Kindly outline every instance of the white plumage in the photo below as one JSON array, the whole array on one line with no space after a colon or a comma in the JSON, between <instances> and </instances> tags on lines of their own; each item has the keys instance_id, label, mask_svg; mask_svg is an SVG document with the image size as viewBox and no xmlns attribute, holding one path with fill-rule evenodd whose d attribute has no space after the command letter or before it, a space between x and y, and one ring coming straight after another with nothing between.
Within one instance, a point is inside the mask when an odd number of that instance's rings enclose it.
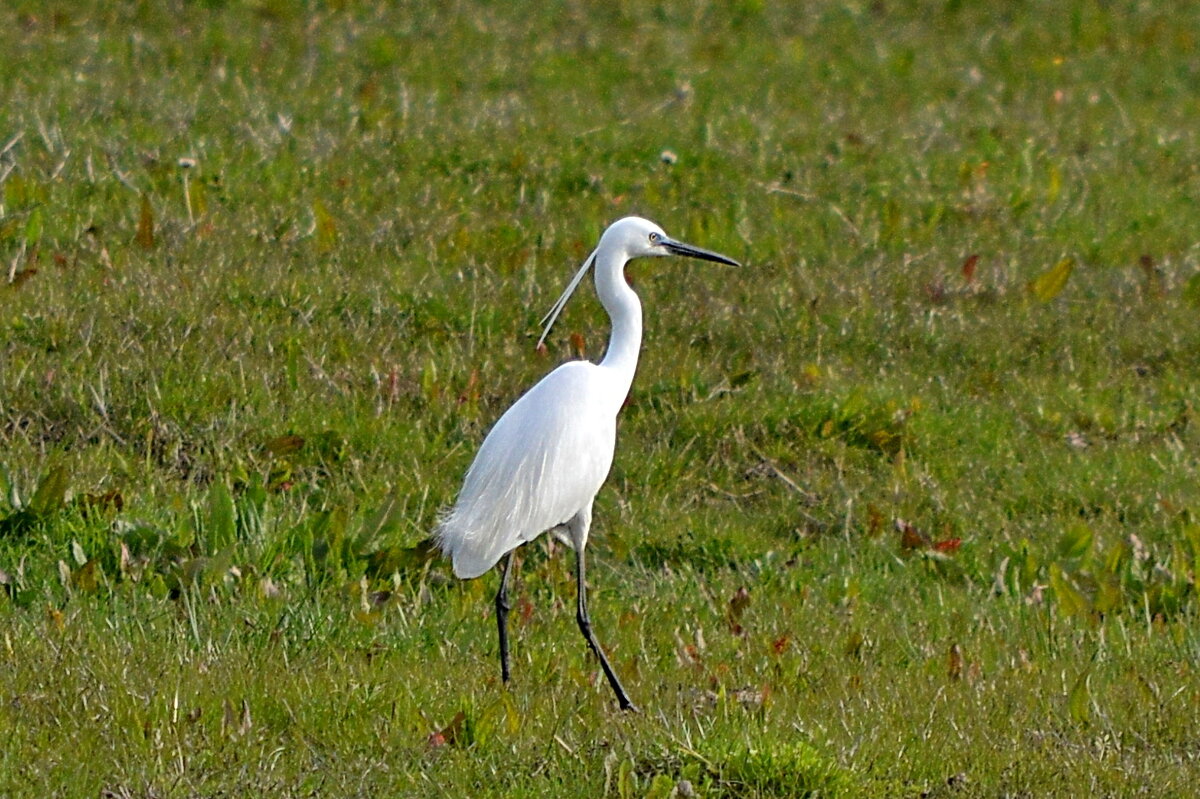
<instances>
[{"instance_id":1,"label":"white plumage","mask_svg":"<svg viewBox=\"0 0 1200 799\"><path fill-rule=\"evenodd\" d=\"M455 575L464 579L476 577L491 569L503 555L546 531L568 523L597 494L610 469L615 448L616 416L624 396L613 400L613 378L608 367L583 361L568 362L549 374L512 405L488 434L467 474L457 502L439 526L440 544L452 559Z\"/></svg>"},{"instance_id":2,"label":"white plumage","mask_svg":"<svg viewBox=\"0 0 1200 799\"><path fill-rule=\"evenodd\" d=\"M611 318L612 330L606 354L599 364L576 360L559 366L528 391L505 412L489 432L467 474L457 500L441 520L435 533L437 543L452 560L455 575L463 579L481 576L507 554L496 602L503 680L509 680L507 633L507 583L512 551L550 529L562 528L576 553L578 592L577 621L624 710L634 709L591 631L587 612L584 550L590 527L592 503L607 476L613 460L617 415L631 386L636 369L642 333L641 304L622 274L628 260L643 256L682 255L736 265L730 258L670 239L656 224L633 216L613 222L545 319L543 338L593 263L598 297Z\"/></svg>"}]
</instances>

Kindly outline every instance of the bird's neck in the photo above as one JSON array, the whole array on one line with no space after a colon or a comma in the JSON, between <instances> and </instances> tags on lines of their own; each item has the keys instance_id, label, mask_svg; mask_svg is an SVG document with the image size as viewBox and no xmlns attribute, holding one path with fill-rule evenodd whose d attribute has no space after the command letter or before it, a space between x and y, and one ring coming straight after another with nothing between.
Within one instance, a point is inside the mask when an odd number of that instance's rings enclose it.
<instances>
[{"instance_id":1,"label":"bird's neck","mask_svg":"<svg viewBox=\"0 0 1200 799\"><path fill-rule=\"evenodd\" d=\"M631 385L637 365L640 350L642 331L642 311L640 302L636 294L625 280L623 272L625 257L599 251L595 266L596 293L611 319L611 332L608 347L600 366L612 370L616 376L613 383L615 393L619 393L618 406L623 403Z\"/></svg>"}]
</instances>

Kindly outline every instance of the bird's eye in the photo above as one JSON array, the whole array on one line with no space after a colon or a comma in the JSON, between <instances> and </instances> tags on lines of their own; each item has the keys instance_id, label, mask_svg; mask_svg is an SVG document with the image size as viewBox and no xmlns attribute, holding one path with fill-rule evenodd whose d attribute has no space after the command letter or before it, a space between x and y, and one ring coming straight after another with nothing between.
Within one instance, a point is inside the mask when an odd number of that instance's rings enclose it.
<instances>
[{"instance_id":1,"label":"bird's eye","mask_svg":"<svg viewBox=\"0 0 1200 799\"><path fill-rule=\"evenodd\" d=\"M661 237L657 232L651 232L649 235L649 240L651 244L657 244Z\"/></svg>"}]
</instances>

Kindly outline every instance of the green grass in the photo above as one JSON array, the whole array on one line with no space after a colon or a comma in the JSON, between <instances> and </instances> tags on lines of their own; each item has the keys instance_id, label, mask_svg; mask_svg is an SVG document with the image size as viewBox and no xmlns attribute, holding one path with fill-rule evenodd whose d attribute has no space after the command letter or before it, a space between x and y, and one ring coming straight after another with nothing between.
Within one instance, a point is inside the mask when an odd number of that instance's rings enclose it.
<instances>
[{"instance_id":1,"label":"green grass","mask_svg":"<svg viewBox=\"0 0 1200 799\"><path fill-rule=\"evenodd\" d=\"M61 3L16 1L0 10L0 624L0 793L13 796L1057 796L1189 796L1198 774L1200 501L1200 329L1198 12L1187 5L1025 2L613 4ZM500 687L489 577L463 584L420 548L492 420L582 337L589 358L602 354L607 322L589 290L564 315L544 356L534 352L538 321L609 221L632 212L655 219L671 234L746 262L739 271L697 263L635 263L629 270L647 310L644 352L592 533L593 622L642 714L621 715L575 628L570 554L543 541L524 550L515 582L513 685Z\"/></svg>"}]
</instances>

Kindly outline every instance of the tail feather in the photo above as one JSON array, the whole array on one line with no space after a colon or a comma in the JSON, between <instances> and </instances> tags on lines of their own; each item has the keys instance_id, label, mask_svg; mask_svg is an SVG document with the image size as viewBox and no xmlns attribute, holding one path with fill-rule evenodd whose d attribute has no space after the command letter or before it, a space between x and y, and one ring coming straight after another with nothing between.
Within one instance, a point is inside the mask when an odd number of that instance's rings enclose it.
<instances>
[{"instance_id":1,"label":"tail feather","mask_svg":"<svg viewBox=\"0 0 1200 799\"><path fill-rule=\"evenodd\" d=\"M461 579L469 579L477 577L485 573L493 567L507 551L503 542L493 539L489 546L480 547L482 537L477 535L450 510L442 518L435 529L432 537L433 543L451 560L455 576Z\"/></svg>"}]
</instances>

